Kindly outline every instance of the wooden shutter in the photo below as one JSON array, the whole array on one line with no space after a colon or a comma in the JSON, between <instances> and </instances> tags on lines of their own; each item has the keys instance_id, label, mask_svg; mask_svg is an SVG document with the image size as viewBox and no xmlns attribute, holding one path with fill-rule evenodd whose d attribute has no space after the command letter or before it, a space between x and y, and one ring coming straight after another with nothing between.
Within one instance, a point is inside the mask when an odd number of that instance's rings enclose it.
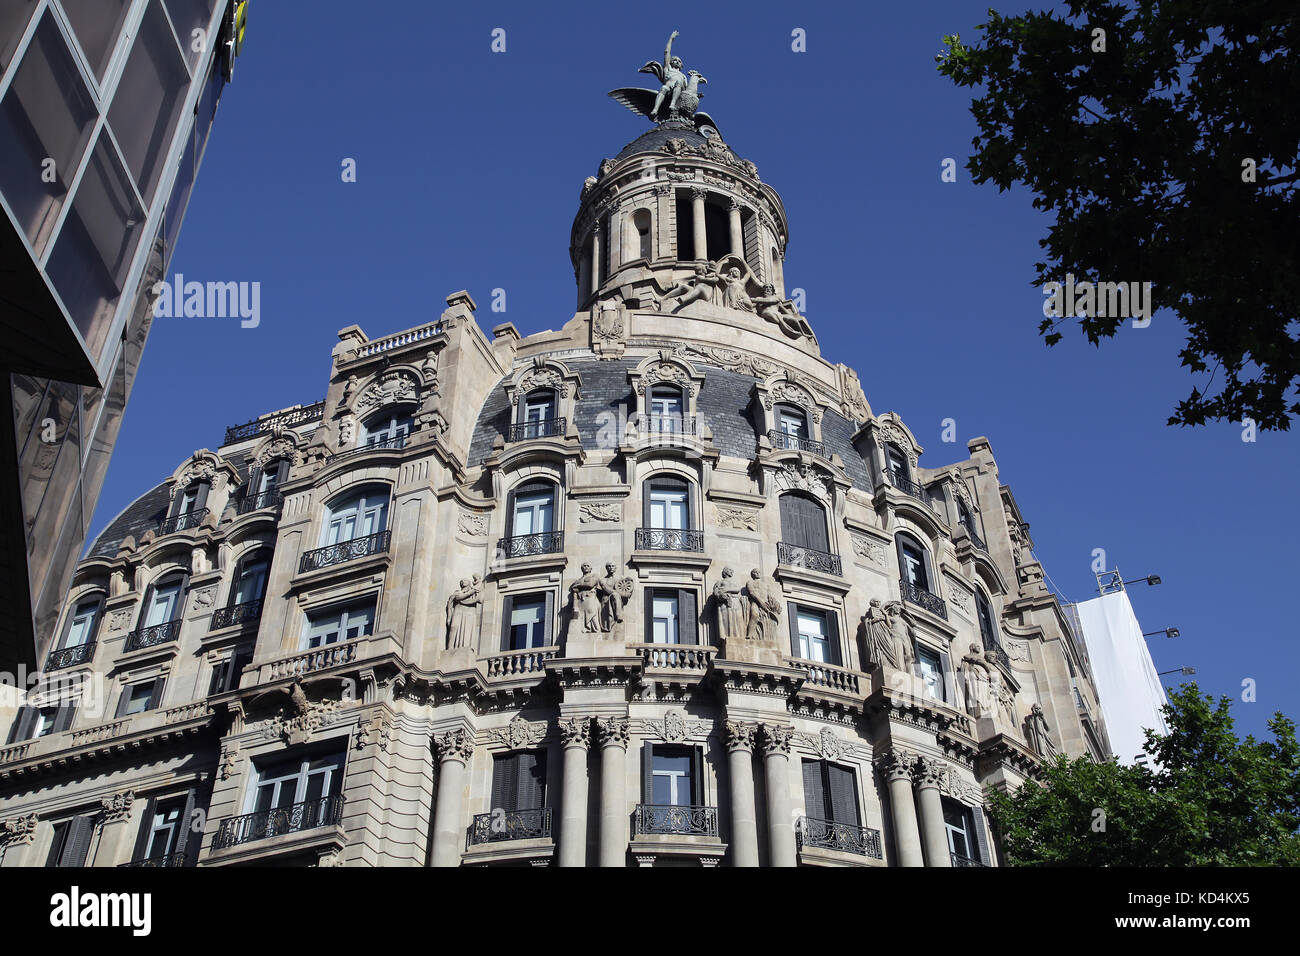
<instances>
[{"instance_id":1,"label":"wooden shutter","mask_svg":"<svg viewBox=\"0 0 1300 956\"><path fill-rule=\"evenodd\" d=\"M797 512L797 496L790 494L784 494L779 497L779 507L781 531L781 540L789 544L797 545L801 544L799 537L801 533L801 527Z\"/></svg>"},{"instance_id":2,"label":"wooden shutter","mask_svg":"<svg viewBox=\"0 0 1300 956\"><path fill-rule=\"evenodd\" d=\"M986 830L985 817L981 807L972 807L972 813L975 833L974 834L978 849L980 861L989 867L993 862Z\"/></svg>"},{"instance_id":3,"label":"wooden shutter","mask_svg":"<svg viewBox=\"0 0 1300 956\"><path fill-rule=\"evenodd\" d=\"M788 623L791 645L791 654L796 658L800 658L797 605L792 602L787 602L787 609Z\"/></svg>"},{"instance_id":4,"label":"wooden shutter","mask_svg":"<svg viewBox=\"0 0 1300 956\"><path fill-rule=\"evenodd\" d=\"M518 755L518 770L517 797L514 809L521 810L539 809L545 806L545 787L546 763L544 751L528 751Z\"/></svg>"},{"instance_id":5,"label":"wooden shutter","mask_svg":"<svg viewBox=\"0 0 1300 956\"><path fill-rule=\"evenodd\" d=\"M132 861L143 859L148 851L148 844L156 809L157 801L155 797L149 797L145 804L142 821L138 832L133 854L131 858Z\"/></svg>"},{"instance_id":6,"label":"wooden shutter","mask_svg":"<svg viewBox=\"0 0 1300 956\"><path fill-rule=\"evenodd\" d=\"M511 650L511 621L514 599L513 595L509 595L504 598L502 605L502 616L501 649L503 652Z\"/></svg>"},{"instance_id":7,"label":"wooden shutter","mask_svg":"<svg viewBox=\"0 0 1300 956\"><path fill-rule=\"evenodd\" d=\"M211 486L210 482L204 481L197 484L197 492L195 504L193 509L196 513L205 508L209 491Z\"/></svg>"},{"instance_id":8,"label":"wooden shutter","mask_svg":"<svg viewBox=\"0 0 1300 956\"><path fill-rule=\"evenodd\" d=\"M653 791L653 760L654 746L648 741L642 744L643 772L643 803L652 805L654 800ZM613 764L611 769L615 772L619 772L619 767L616 761L603 762L602 773L606 772L606 766Z\"/></svg>"},{"instance_id":9,"label":"wooden shutter","mask_svg":"<svg viewBox=\"0 0 1300 956\"><path fill-rule=\"evenodd\" d=\"M148 710L152 710L158 708L161 704L166 677L160 676L155 679L150 695Z\"/></svg>"},{"instance_id":10,"label":"wooden shutter","mask_svg":"<svg viewBox=\"0 0 1300 956\"><path fill-rule=\"evenodd\" d=\"M126 683L122 688L115 714L115 718L121 718L124 714L130 699L132 685Z\"/></svg>"},{"instance_id":11,"label":"wooden shutter","mask_svg":"<svg viewBox=\"0 0 1300 956\"><path fill-rule=\"evenodd\" d=\"M288 478L291 462L287 459L282 459L276 463L277 473L277 479L274 491L278 491L280 487Z\"/></svg>"},{"instance_id":12,"label":"wooden shutter","mask_svg":"<svg viewBox=\"0 0 1300 956\"><path fill-rule=\"evenodd\" d=\"M653 479L643 482L642 486L643 496L643 516L642 527L647 529L651 527L651 494Z\"/></svg>"},{"instance_id":13,"label":"wooden shutter","mask_svg":"<svg viewBox=\"0 0 1300 956\"><path fill-rule=\"evenodd\" d=\"M82 867L86 865L90 842L95 828L95 815L83 815L75 818L70 822L68 835L59 865L67 867Z\"/></svg>"},{"instance_id":14,"label":"wooden shutter","mask_svg":"<svg viewBox=\"0 0 1300 956\"><path fill-rule=\"evenodd\" d=\"M812 818L822 820L827 819L828 813L823 773L823 761L802 760L802 768L806 815Z\"/></svg>"},{"instance_id":15,"label":"wooden shutter","mask_svg":"<svg viewBox=\"0 0 1300 956\"><path fill-rule=\"evenodd\" d=\"M704 773L703 748L698 746L690 749L692 773L691 787L692 797L692 806L704 806L706 802L704 787L705 780Z\"/></svg>"},{"instance_id":16,"label":"wooden shutter","mask_svg":"<svg viewBox=\"0 0 1300 956\"><path fill-rule=\"evenodd\" d=\"M843 664L840 636L838 624L838 615L833 611L825 611L823 615L826 626L826 640L829 651L829 663L839 666Z\"/></svg>"},{"instance_id":17,"label":"wooden shutter","mask_svg":"<svg viewBox=\"0 0 1300 956\"><path fill-rule=\"evenodd\" d=\"M826 763L828 797L832 820L837 823L859 826L859 817L854 772L848 768Z\"/></svg>"},{"instance_id":18,"label":"wooden shutter","mask_svg":"<svg viewBox=\"0 0 1300 956\"><path fill-rule=\"evenodd\" d=\"M19 710L12 724L6 743L10 744L28 739L38 712L36 708L30 705L23 705Z\"/></svg>"},{"instance_id":19,"label":"wooden shutter","mask_svg":"<svg viewBox=\"0 0 1300 956\"><path fill-rule=\"evenodd\" d=\"M495 757L493 764L493 775L491 795L491 810L503 809L509 811L518 809L515 805L518 798L521 754L510 754Z\"/></svg>"},{"instance_id":20,"label":"wooden shutter","mask_svg":"<svg viewBox=\"0 0 1300 956\"><path fill-rule=\"evenodd\" d=\"M654 636L653 625L654 621L653 604L655 593L655 589L651 588L644 588L644 634L643 638L644 642L648 644L653 643Z\"/></svg>"},{"instance_id":21,"label":"wooden shutter","mask_svg":"<svg viewBox=\"0 0 1300 956\"><path fill-rule=\"evenodd\" d=\"M678 635L680 644L698 645L700 643L698 635L698 617L695 591L688 589L679 589L677 593L678 607Z\"/></svg>"},{"instance_id":22,"label":"wooden shutter","mask_svg":"<svg viewBox=\"0 0 1300 956\"><path fill-rule=\"evenodd\" d=\"M555 592L547 591L544 596L545 601L543 626L544 642L546 646L554 646L556 643L554 630L555 604Z\"/></svg>"},{"instance_id":23,"label":"wooden shutter","mask_svg":"<svg viewBox=\"0 0 1300 956\"><path fill-rule=\"evenodd\" d=\"M940 650L938 653L941 667L941 683L943 698L945 702L955 706L957 702L956 697L956 683L951 664L949 655L947 651Z\"/></svg>"},{"instance_id":24,"label":"wooden shutter","mask_svg":"<svg viewBox=\"0 0 1300 956\"><path fill-rule=\"evenodd\" d=\"M187 792L181 816L175 850L176 854L184 854L187 860L192 860L197 856L196 852L201 841L201 833L196 834L191 831L191 825L197 798L197 788L190 788Z\"/></svg>"},{"instance_id":25,"label":"wooden shutter","mask_svg":"<svg viewBox=\"0 0 1300 956\"><path fill-rule=\"evenodd\" d=\"M68 730L72 723L75 714L76 706L75 702L65 702L59 705L59 706L51 732L59 732Z\"/></svg>"}]
</instances>

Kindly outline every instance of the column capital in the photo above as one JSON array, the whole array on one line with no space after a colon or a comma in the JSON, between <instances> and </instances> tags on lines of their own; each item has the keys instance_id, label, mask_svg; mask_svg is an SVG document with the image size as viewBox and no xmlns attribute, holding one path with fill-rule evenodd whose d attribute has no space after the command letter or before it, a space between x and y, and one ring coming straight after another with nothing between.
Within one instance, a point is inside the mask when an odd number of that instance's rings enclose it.
<instances>
[{"instance_id":1,"label":"column capital","mask_svg":"<svg viewBox=\"0 0 1300 956\"><path fill-rule=\"evenodd\" d=\"M706 188L701 186L692 186L690 189L690 194L693 201L703 201L708 195L710 191Z\"/></svg>"},{"instance_id":2,"label":"column capital","mask_svg":"<svg viewBox=\"0 0 1300 956\"><path fill-rule=\"evenodd\" d=\"M614 716L595 719L597 733L602 747L609 746L617 746L627 750L630 740L630 722L626 716Z\"/></svg>"},{"instance_id":3,"label":"column capital","mask_svg":"<svg viewBox=\"0 0 1300 956\"><path fill-rule=\"evenodd\" d=\"M762 730L762 743L765 755L770 756L788 756L791 748L791 740L794 732L792 727L784 725L771 724L765 722L761 724Z\"/></svg>"},{"instance_id":4,"label":"column capital","mask_svg":"<svg viewBox=\"0 0 1300 956\"><path fill-rule=\"evenodd\" d=\"M435 736L434 743L442 761L453 760L467 764L472 756L474 749L473 735L464 728L458 728Z\"/></svg>"},{"instance_id":5,"label":"column capital","mask_svg":"<svg viewBox=\"0 0 1300 956\"><path fill-rule=\"evenodd\" d=\"M728 209L732 211L739 211L742 207L742 203L735 196L730 196L728 199Z\"/></svg>"},{"instance_id":6,"label":"column capital","mask_svg":"<svg viewBox=\"0 0 1300 956\"><path fill-rule=\"evenodd\" d=\"M24 845L30 845L33 841L38 825L38 816L33 813L25 816L0 821L0 843L13 846Z\"/></svg>"},{"instance_id":7,"label":"column capital","mask_svg":"<svg viewBox=\"0 0 1300 956\"><path fill-rule=\"evenodd\" d=\"M673 187L671 183L658 183L653 187L653 191L656 196L664 196L668 195L673 191Z\"/></svg>"},{"instance_id":8,"label":"column capital","mask_svg":"<svg viewBox=\"0 0 1300 956\"><path fill-rule=\"evenodd\" d=\"M727 750L731 752L740 750L752 753L758 733L758 723L727 719L724 726Z\"/></svg>"},{"instance_id":9,"label":"column capital","mask_svg":"<svg viewBox=\"0 0 1300 956\"><path fill-rule=\"evenodd\" d=\"M937 789L941 786L947 767L943 761L932 757L918 756L913 767L913 776L918 789L932 788Z\"/></svg>"},{"instance_id":10,"label":"column capital","mask_svg":"<svg viewBox=\"0 0 1300 956\"><path fill-rule=\"evenodd\" d=\"M577 747L588 750L590 743L591 717L587 716L561 718L559 722L559 731L564 748Z\"/></svg>"},{"instance_id":11,"label":"column capital","mask_svg":"<svg viewBox=\"0 0 1300 956\"><path fill-rule=\"evenodd\" d=\"M125 820L129 817L135 797L133 790L115 794L101 800L101 812L103 823L108 824L119 822Z\"/></svg>"},{"instance_id":12,"label":"column capital","mask_svg":"<svg viewBox=\"0 0 1300 956\"><path fill-rule=\"evenodd\" d=\"M914 765L917 759L916 755L900 749L892 749L879 756L876 761L877 767L887 781L905 780L911 782Z\"/></svg>"}]
</instances>

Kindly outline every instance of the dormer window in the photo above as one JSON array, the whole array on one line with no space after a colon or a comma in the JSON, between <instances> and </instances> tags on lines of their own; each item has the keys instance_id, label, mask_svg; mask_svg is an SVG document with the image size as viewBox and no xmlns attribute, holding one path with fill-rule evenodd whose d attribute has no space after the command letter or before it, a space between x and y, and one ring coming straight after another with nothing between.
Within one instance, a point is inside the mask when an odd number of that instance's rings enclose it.
<instances>
[{"instance_id":1,"label":"dormer window","mask_svg":"<svg viewBox=\"0 0 1300 956\"><path fill-rule=\"evenodd\" d=\"M649 405L650 419L649 426L651 431L656 432L678 433L683 431L685 406L681 389L673 386L661 385L652 388Z\"/></svg>"},{"instance_id":2,"label":"dormer window","mask_svg":"<svg viewBox=\"0 0 1300 956\"><path fill-rule=\"evenodd\" d=\"M887 466L892 476L904 479L910 479L908 459L899 447L888 442L885 446L885 451Z\"/></svg>"},{"instance_id":3,"label":"dormer window","mask_svg":"<svg viewBox=\"0 0 1300 956\"><path fill-rule=\"evenodd\" d=\"M806 440L810 438L806 414L803 410L791 405L778 405L775 410L777 430L783 434L799 440Z\"/></svg>"}]
</instances>

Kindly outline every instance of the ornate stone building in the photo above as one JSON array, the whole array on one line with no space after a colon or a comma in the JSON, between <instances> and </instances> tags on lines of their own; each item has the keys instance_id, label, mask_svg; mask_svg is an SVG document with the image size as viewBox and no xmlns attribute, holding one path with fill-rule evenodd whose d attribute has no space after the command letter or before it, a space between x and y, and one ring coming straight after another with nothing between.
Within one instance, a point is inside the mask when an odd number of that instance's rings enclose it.
<instances>
[{"instance_id":1,"label":"ornate stone building","mask_svg":"<svg viewBox=\"0 0 1300 956\"><path fill-rule=\"evenodd\" d=\"M701 78L665 53L663 91L615 90L618 100L659 120L584 182L571 236L578 309L560 329L522 337L509 322L484 333L468 293L454 293L436 320L373 340L357 325L340 331L324 399L229 429L216 450L198 449L111 523L79 565L45 674L0 748L0 829L5 865L736 865L997 865L996 843L983 810L983 788L1017 787L1056 753L1108 756L1086 658L1033 556L1027 526L982 437L960 462L924 465L921 444L895 413L872 411L853 369L825 359L783 276L788 226L780 198L697 107Z\"/></svg>"}]
</instances>

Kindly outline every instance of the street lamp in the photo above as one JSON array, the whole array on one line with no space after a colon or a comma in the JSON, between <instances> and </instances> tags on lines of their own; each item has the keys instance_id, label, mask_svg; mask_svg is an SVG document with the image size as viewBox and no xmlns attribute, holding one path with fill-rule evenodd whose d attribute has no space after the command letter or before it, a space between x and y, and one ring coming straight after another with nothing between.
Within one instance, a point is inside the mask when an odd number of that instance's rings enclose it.
<instances>
[{"instance_id":1,"label":"street lamp","mask_svg":"<svg viewBox=\"0 0 1300 956\"><path fill-rule=\"evenodd\" d=\"M1158 676L1162 676L1170 674L1179 673L1185 676L1195 675L1197 671L1196 667L1192 666L1182 666L1182 667L1162 672L1158 672Z\"/></svg>"},{"instance_id":2,"label":"street lamp","mask_svg":"<svg viewBox=\"0 0 1300 956\"><path fill-rule=\"evenodd\" d=\"M1164 629L1156 630L1149 632L1143 632L1143 636L1150 636L1158 634L1163 634L1168 638L1176 638L1180 636L1180 630L1174 627L1170 627Z\"/></svg>"},{"instance_id":3,"label":"street lamp","mask_svg":"<svg viewBox=\"0 0 1300 956\"><path fill-rule=\"evenodd\" d=\"M1159 575L1149 575L1145 577L1122 582L1126 586L1130 584L1138 583L1145 581L1148 586L1153 586L1161 584L1161 579Z\"/></svg>"}]
</instances>

